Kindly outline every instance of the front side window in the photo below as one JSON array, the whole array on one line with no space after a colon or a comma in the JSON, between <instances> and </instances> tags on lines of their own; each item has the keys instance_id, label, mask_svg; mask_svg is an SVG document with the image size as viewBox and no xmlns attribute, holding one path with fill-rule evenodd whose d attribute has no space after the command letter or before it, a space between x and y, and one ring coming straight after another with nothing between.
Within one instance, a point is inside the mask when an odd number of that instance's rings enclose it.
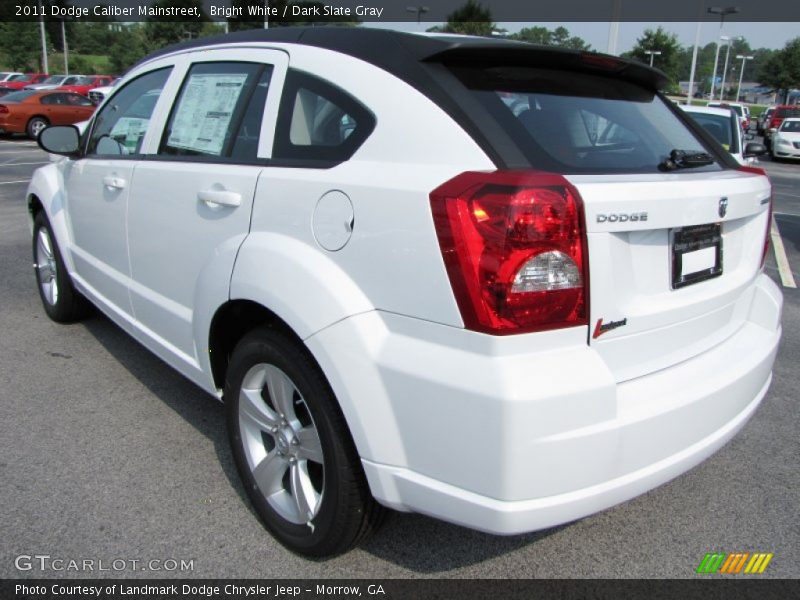
<instances>
[{"instance_id":1,"label":"front side window","mask_svg":"<svg viewBox=\"0 0 800 600\"><path fill-rule=\"evenodd\" d=\"M273 158L282 159L333 162L339 162L349 159L374 129L376 119L363 105L341 89L308 74L290 70L284 89L278 120Z\"/></svg>"},{"instance_id":2,"label":"front side window","mask_svg":"<svg viewBox=\"0 0 800 600\"><path fill-rule=\"evenodd\" d=\"M148 128L153 110L172 69L164 68L141 76L125 85L107 102L97 116L87 146L86 154L90 156L113 156L136 155L140 153L143 140Z\"/></svg>"},{"instance_id":3,"label":"front side window","mask_svg":"<svg viewBox=\"0 0 800 600\"><path fill-rule=\"evenodd\" d=\"M221 157L230 155L232 146L240 145L236 153L240 158L251 150L254 159L267 91L272 70L271 66L253 63L221 62L195 64L189 71L171 113L158 153L163 156ZM242 150L249 140L251 148Z\"/></svg>"},{"instance_id":4,"label":"front side window","mask_svg":"<svg viewBox=\"0 0 800 600\"><path fill-rule=\"evenodd\" d=\"M781 127L781 131L788 132L800 132L800 121L784 121Z\"/></svg>"}]
</instances>

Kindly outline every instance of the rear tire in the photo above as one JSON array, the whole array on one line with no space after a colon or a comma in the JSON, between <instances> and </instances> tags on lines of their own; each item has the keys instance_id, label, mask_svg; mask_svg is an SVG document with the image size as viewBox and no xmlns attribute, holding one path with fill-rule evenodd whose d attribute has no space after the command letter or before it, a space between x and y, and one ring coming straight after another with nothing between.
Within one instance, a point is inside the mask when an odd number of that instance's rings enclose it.
<instances>
[{"instance_id":1,"label":"rear tire","mask_svg":"<svg viewBox=\"0 0 800 600\"><path fill-rule=\"evenodd\" d=\"M37 287L45 312L54 321L64 323L78 321L86 315L89 307L88 303L73 286L71 279L64 265L61 253L55 241L49 221L44 212L40 210L35 217L33 233L33 262L36 275Z\"/></svg>"},{"instance_id":2,"label":"rear tire","mask_svg":"<svg viewBox=\"0 0 800 600\"><path fill-rule=\"evenodd\" d=\"M382 520L384 509L371 497L356 449L337 401L325 377L302 344L287 334L262 326L246 335L234 349L226 377L225 398L228 432L236 465L249 498L265 526L285 547L299 554L317 558L333 556L351 549L374 531Z\"/></svg>"},{"instance_id":3,"label":"rear tire","mask_svg":"<svg viewBox=\"0 0 800 600\"><path fill-rule=\"evenodd\" d=\"M49 121L43 117L34 117L29 120L27 125L26 130L28 137L34 140L37 140L39 135L43 129L49 125Z\"/></svg>"}]
</instances>

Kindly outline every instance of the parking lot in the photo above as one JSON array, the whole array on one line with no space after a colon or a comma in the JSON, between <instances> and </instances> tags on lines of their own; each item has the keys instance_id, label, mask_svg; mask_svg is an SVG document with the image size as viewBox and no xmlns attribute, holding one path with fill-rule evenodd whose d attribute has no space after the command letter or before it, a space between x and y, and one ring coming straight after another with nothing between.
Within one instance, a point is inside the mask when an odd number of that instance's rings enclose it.
<instances>
[{"instance_id":1,"label":"parking lot","mask_svg":"<svg viewBox=\"0 0 800 600\"><path fill-rule=\"evenodd\" d=\"M798 408L800 337L800 296L795 288L784 287L783 338L769 395L744 430L711 459L666 485L622 505L568 525L523 536L495 537L415 515L393 514L382 530L362 547L342 557L322 562L309 561L287 552L265 532L247 503L228 448L222 407L144 349L99 313L82 323L63 327L45 316L35 289L25 199L26 185L33 171L49 159L34 143L22 138L0 138L0 463L0 577L105 576L128 577L383 577L556 578L586 577L691 578L706 552L771 552L775 555L763 577L800 578L800 422ZM767 271L779 284L800 279L800 165L763 160L773 182L775 218L787 257L782 277L773 251L768 258ZM122 570L75 572L17 570L15 558L40 553L64 560L127 561ZM171 560L193 561L191 572L142 570L141 563Z\"/></svg>"}]
</instances>

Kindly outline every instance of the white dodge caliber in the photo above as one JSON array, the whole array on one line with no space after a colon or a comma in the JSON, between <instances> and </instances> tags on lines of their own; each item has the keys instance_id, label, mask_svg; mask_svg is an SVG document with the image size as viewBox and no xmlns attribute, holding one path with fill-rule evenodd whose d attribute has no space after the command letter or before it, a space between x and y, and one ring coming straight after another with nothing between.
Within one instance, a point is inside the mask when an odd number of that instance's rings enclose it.
<instances>
[{"instance_id":1,"label":"white dodge caliber","mask_svg":"<svg viewBox=\"0 0 800 600\"><path fill-rule=\"evenodd\" d=\"M615 505L677 476L719 449L745 424L766 394L781 330L781 293L763 272L771 201L771 185L762 170L741 166L707 133L657 91L666 82L661 72L616 57L481 38L423 36L367 29L314 28L253 31L178 45L148 57L131 70L100 106L83 134L73 127L48 127L38 141L45 150L65 157L36 171L28 191L36 278L46 313L58 322L79 319L89 302L191 381L226 402L230 442L245 488L265 525L286 547L308 556L326 556L346 551L377 527L385 508L418 512L495 534L517 534L560 524Z\"/></svg>"}]
</instances>

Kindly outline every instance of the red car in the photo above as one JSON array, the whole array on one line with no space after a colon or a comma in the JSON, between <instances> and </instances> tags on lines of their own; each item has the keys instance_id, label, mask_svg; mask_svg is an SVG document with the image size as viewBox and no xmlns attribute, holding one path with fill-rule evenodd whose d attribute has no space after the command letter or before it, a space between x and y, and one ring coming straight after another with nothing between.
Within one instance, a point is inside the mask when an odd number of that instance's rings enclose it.
<instances>
[{"instance_id":1,"label":"red car","mask_svg":"<svg viewBox=\"0 0 800 600\"><path fill-rule=\"evenodd\" d=\"M22 76L3 83L3 87L21 91L25 86L41 83L49 76L47 74L39 73L27 73Z\"/></svg>"},{"instance_id":2,"label":"red car","mask_svg":"<svg viewBox=\"0 0 800 600\"><path fill-rule=\"evenodd\" d=\"M103 75L93 75L91 76L85 76L80 78L79 82L71 85L67 85L56 88L60 91L68 91L78 93L87 97L90 90L99 87L109 86L113 80L113 76Z\"/></svg>"},{"instance_id":3,"label":"red car","mask_svg":"<svg viewBox=\"0 0 800 600\"><path fill-rule=\"evenodd\" d=\"M31 139L36 139L41 131L49 125L68 125L89 119L96 107L85 97L77 93L54 90L39 91L31 90L22 90L6 95L0 99L0 133L26 133Z\"/></svg>"},{"instance_id":4,"label":"red car","mask_svg":"<svg viewBox=\"0 0 800 600\"><path fill-rule=\"evenodd\" d=\"M767 146L770 145L772 133L779 128L785 118L793 118L800 117L800 105L779 105L775 107L769 120L765 125L764 130L765 141Z\"/></svg>"}]
</instances>

